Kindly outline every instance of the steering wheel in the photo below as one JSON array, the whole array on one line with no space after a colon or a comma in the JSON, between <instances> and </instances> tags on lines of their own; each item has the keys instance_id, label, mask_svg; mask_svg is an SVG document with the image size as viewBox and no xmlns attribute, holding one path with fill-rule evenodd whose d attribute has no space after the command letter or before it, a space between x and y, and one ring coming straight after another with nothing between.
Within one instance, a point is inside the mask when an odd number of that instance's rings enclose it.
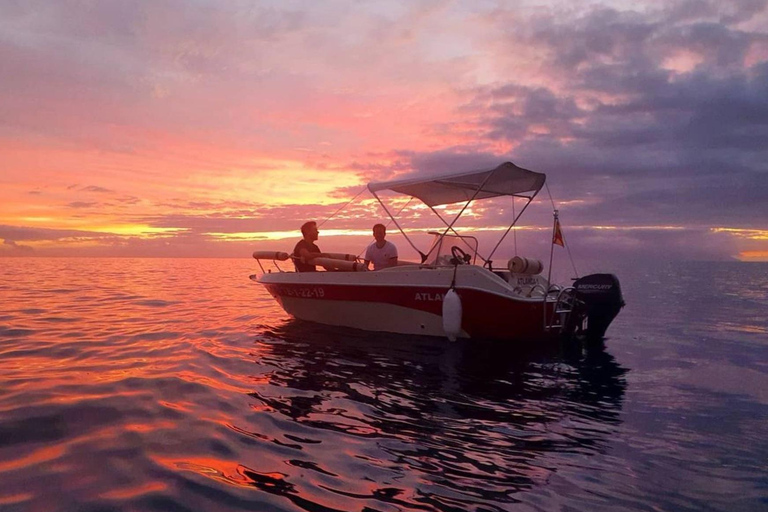
<instances>
[{"instance_id":1,"label":"steering wheel","mask_svg":"<svg viewBox=\"0 0 768 512\"><path fill-rule=\"evenodd\" d=\"M454 257L459 264L468 264L472 257L468 254L461 248L457 246L452 246L451 249L452 256Z\"/></svg>"}]
</instances>

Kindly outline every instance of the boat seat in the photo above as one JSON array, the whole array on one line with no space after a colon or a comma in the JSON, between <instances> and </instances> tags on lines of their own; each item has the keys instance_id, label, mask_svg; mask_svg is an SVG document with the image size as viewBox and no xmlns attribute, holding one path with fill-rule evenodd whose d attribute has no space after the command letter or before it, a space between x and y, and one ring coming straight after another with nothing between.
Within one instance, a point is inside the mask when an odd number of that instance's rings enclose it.
<instances>
[{"instance_id":1,"label":"boat seat","mask_svg":"<svg viewBox=\"0 0 768 512\"><path fill-rule=\"evenodd\" d=\"M493 271L493 274L497 276L503 280L505 282L509 282L507 277L509 274L509 273L501 271Z\"/></svg>"}]
</instances>

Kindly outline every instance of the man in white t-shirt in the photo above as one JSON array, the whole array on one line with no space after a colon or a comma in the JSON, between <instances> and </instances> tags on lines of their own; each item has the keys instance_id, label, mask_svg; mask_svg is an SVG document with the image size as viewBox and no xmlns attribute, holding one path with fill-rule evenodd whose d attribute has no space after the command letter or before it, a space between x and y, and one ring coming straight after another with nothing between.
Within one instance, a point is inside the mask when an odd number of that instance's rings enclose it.
<instances>
[{"instance_id":1,"label":"man in white t-shirt","mask_svg":"<svg viewBox=\"0 0 768 512\"><path fill-rule=\"evenodd\" d=\"M386 232L386 227L382 224L377 224L373 226L373 234L375 241L368 246L364 259L367 268L370 262L373 262L373 269L378 270L392 266L396 266L398 261L398 254L396 246L392 243L385 240Z\"/></svg>"}]
</instances>

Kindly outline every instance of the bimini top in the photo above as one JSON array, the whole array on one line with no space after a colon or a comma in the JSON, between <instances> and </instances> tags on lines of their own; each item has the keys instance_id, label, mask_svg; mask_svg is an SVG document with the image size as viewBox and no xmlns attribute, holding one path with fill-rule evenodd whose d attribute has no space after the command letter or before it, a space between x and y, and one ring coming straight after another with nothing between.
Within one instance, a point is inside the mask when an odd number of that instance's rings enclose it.
<instances>
[{"instance_id":1,"label":"bimini top","mask_svg":"<svg viewBox=\"0 0 768 512\"><path fill-rule=\"evenodd\" d=\"M546 175L521 168L510 162L505 162L494 169L428 176L384 182L373 182L368 184L368 189L373 193L382 190L390 190L418 198L430 207L468 201L473 198L482 199L508 195L530 197L536 194L545 184Z\"/></svg>"}]
</instances>

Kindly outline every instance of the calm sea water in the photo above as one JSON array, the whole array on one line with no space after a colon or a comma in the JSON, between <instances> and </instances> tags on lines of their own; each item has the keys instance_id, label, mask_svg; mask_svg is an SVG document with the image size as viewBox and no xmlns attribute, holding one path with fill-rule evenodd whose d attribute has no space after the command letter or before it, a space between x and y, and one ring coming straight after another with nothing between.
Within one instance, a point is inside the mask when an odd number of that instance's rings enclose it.
<instances>
[{"instance_id":1,"label":"calm sea water","mask_svg":"<svg viewBox=\"0 0 768 512\"><path fill-rule=\"evenodd\" d=\"M553 347L521 354L486 345L335 329L291 320L248 275L256 270L253 260L180 259L0 259L0 511L137 511L264 510L284 511L713 510L768 510L768 264L681 263L620 270L627 306L609 330L605 348Z\"/></svg>"}]
</instances>

